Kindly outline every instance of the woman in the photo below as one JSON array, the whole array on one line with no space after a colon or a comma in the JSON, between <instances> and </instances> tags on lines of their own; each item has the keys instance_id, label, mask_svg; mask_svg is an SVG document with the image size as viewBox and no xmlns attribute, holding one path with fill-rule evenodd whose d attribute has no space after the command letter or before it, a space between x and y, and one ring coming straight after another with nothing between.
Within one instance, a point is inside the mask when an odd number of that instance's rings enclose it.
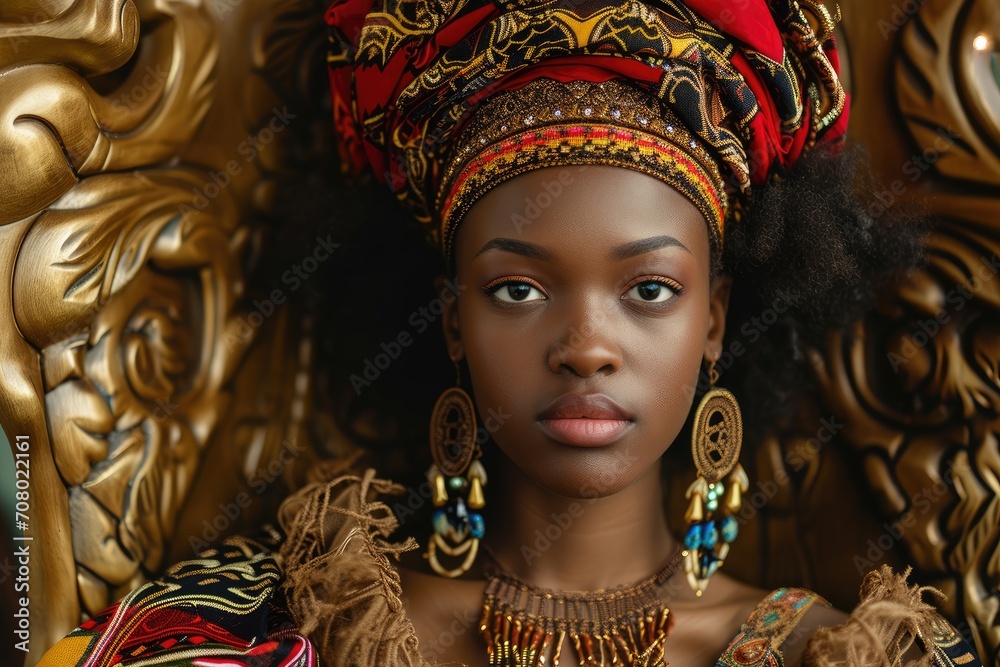
<instances>
[{"instance_id":1,"label":"woman","mask_svg":"<svg viewBox=\"0 0 1000 667\"><path fill-rule=\"evenodd\" d=\"M524 581L555 590L594 590L642 580L679 547L664 517L659 461L668 445L675 440L690 411L703 356L709 366L719 359L731 279L709 277L710 249L702 214L675 190L640 172L602 166L572 167L535 170L499 185L472 208L456 235L457 282L474 288L446 310L449 347L454 358L467 360L480 414L489 406L501 406L510 417L492 436L505 455L491 471L490 503L503 508L503 515L492 514L489 537L497 560ZM671 664L709 665L724 652L739 626L767 594L717 573L701 598L678 575L669 593L669 610L677 620L665 649ZM482 603L481 579L447 586L415 564L401 571L403 592L423 646L458 613ZM519 234L513 234L509 214L544 191L562 168L571 186ZM445 657L474 665L483 652L482 637L467 632ZM837 625L845 615L817 604L799 624ZM526 551L551 524L561 522L565 529L543 554ZM798 664L805 642L795 642L785 652L787 664ZM589 488L600 494L600 499L587 497ZM574 649L567 638L564 654ZM718 633L720 624L734 632ZM590 419L566 418L585 413Z\"/></svg>"},{"instance_id":2,"label":"woman","mask_svg":"<svg viewBox=\"0 0 1000 667\"><path fill-rule=\"evenodd\" d=\"M442 292L442 325L457 378L434 409L424 507L429 539L393 541L399 520L376 495L402 489L341 461L282 505L284 535L233 539L135 592L52 649L41 664L220 664L273 665L573 664L677 665L979 664L966 644L900 576L886 569L867 576L861 604L848 616L805 589L758 590L718 572L738 531L737 514L749 481L738 461L743 428L739 404L731 393L716 386L728 314L740 289L759 303L772 303L779 290L788 303L787 334L808 341L866 306L872 295L842 284L862 277L867 283L917 260L920 229L866 218L848 186L856 161L838 150L848 114L832 39L833 20L821 4L748 1L727 8L714 2L384 2L337 0L327 13L334 110L346 161L384 181L414 213L445 258L451 297ZM698 472L688 491L687 527L667 526L660 463L694 409L691 452ZM538 541L556 524L558 538Z\"/></svg>"}]
</instances>

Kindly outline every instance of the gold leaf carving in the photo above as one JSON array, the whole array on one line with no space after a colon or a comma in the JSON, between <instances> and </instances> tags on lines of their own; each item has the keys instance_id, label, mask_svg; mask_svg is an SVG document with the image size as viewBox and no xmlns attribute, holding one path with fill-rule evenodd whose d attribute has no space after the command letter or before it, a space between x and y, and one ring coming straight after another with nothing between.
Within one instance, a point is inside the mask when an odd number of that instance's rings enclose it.
<instances>
[{"instance_id":1,"label":"gold leaf carving","mask_svg":"<svg viewBox=\"0 0 1000 667\"><path fill-rule=\"evenodd\" d=\"M156 1L150 20L159 19L130 73L116 88L102 95L76 70L53 64L21 66L6 71L0 90L0 189L6 193L0 204L0 225L19 220L53 203L85 176L112 171L123 171L170 160L192 139L208 109L218 48L204 10L179 0ZM114 6L114 2L81 1L73 6ZM128 0L121 9L127 17L136 15L135 6ZM0 44L6 43L4 32L8 26L0 23ZM69 53L89 53L82 43ZM136 34L133 26L129 50L135 47ZM121 64L121 60L105 64L110 70ZM25 48L33 51L35 42L30 39ZM0 53L0 66L8 65Z\"/></svg>"},{"instance_id":2,"label":"gold leaf carving","mask_svg":"<svg viewBox=\"0 0 1000 667\"><path fill-rule=\"evenodd\" d=\"M139 22L138 11L133 0L66 0L60 3L35 0L6 0L0 8L0 66L11 67L35 64L57 64L67 66L86 75L100 74L116 69L125 63L136 46L139 34Z\"/></svg>"},{"instance_id":3,"label":"gold leaf carving","mask_svg":"<svg viewBox=\"0 0 1000 667\"><path fill-rule=\"evenodd\" d=\"M0 378L0 422L33 438L36 501L31 519L49 545L33 564L33 612L30 663L81 620L78 612L94 613L163 568L175 533L181 507L192 505L192 489L203 461L215 454L237 472L245 468L243 444L227 436L226 428L256 411L233 414L234 386L249 407L260 393L269 395L277 417L258 430L265 463L283 447L285 434L295 434L285 392L268 392L268 372L285 369L288 355L308 368L308 355L295 357L298 342L285 333L291 318L283 311L260 329L246 325L245 273L253 262L252 242L288 157L284 149L300 111L286 108L287 96L300 96L309 66L293 53L322 49L319 3L312 0L245 0L237 4L197 0L4 0L0 5L0 299L10 316L0 316L0 355L6 367ZM235 380L260 334L277 325L277 348L252 366L263 379L241 386Z\"/></svg>"},{"instance_id":4,"label":"gold leaf carving","mask_svg":"<svg viewBox=\"0 0 1000 667\"><path fill-rule=\"evenodd\" d=\"M885 518L910 523L903 537L909 557L945 591L964 590L964 595L950 594L945 609L955 617L965 617L975 629L979 652L988 657L1000 642L996 611L996 583L1000 578L1000 521L1000 453L997 442L1000 383L996 372L1000 351L1000 243L969 230L959 230L944 224L931 236L928 265L899 285L892 301L855 326L851 336L833 334L824 358L814 357L829 404L841 414L850 415L844 438L862 453L866 475Z\"/></svg>"}]
</instances>

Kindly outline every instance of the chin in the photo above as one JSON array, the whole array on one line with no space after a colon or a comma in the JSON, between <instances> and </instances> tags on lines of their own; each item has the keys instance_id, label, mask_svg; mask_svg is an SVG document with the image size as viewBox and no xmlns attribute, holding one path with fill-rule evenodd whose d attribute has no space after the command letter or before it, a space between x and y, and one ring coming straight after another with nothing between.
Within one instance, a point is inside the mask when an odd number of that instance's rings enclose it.
<instances>
[{"instance_id":1,"label":"chin","mask_svg":"<svg viewBox=\"0 0 1000 667\"><path fill-rule=\"evenodd\" d=\"M510 457L513 464L538 485L551 493L572 499L589 500L611 496L627 488L645 473L649 466L657 462L662 451L645 457L622 442L602 447L577 447L549 441L544 447L534 447ZM539 455L544 450L545 456Z\"/></svg>"}]
</instances>

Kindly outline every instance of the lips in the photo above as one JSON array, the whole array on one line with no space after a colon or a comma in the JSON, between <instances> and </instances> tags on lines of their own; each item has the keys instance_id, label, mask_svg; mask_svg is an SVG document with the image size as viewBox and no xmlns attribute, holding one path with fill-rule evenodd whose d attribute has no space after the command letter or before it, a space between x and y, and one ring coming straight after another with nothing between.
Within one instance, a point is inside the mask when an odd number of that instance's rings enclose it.
<instances>
[{"instance_id":1,"label":"lips","mask_svg":"<svg viewBox=\"0 0 1000 667\"><path fill-rule=\"evenodd\" d=\"M609 397L602 394L593 394L587 395L571 393L562 396L551 403L536 419L541 430L556 441L572 446L585 447L598 447L610 444L619 439L634 423L632 415Z\"/></svg>"}]
</instances>

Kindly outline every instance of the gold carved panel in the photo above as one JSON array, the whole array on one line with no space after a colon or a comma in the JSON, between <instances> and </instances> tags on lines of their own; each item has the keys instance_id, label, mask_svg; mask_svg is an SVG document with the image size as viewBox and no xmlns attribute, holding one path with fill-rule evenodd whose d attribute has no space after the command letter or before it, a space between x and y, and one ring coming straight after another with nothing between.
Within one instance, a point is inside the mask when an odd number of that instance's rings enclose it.
<instances>
[{"instance_id":1,"label":"gold carved panel","mask_svg":"<svg viewBox=\"0 0 1000 667\"><path fill-rule=\"evenodd\" d=\"M31 537L30 664L70 629L190 551L187 536L204 537L187 515L206 515L214 496L201 468L207 461L223 469L220 497L230 499L273 461L301 460L309 384L299 377L311 362L306 320L280 307L266 319L253 311L248 281L260 252L279 177L293 171L286 154L297 128L305 71L321 67L317 3L303 0L190 0L20 0L0 6L0 319L0 420L10 441L26 436L31 445L31 500L24 535ZM239 518L244 525L266 509L259 502ZM266 392L265 375L280 387Z\"/></svg>"}]
</instances>

